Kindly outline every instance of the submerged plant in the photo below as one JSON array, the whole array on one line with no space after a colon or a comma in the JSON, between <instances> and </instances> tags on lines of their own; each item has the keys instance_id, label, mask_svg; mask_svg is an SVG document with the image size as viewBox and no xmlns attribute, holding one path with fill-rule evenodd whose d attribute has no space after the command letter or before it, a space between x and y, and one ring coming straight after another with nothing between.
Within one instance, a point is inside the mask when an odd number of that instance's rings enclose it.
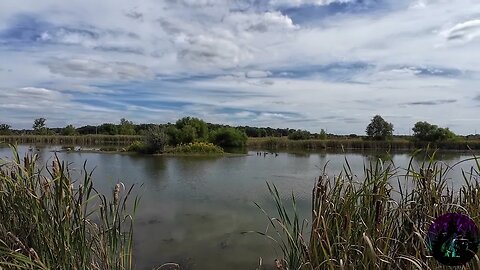
<instances>
[{"instance_id":1,"label":"submerged plant","mask_svg":"<svg viewBox=\"0 0 480 270\"><path fill-rule=\"evenodd\" d=\"M279 246L283 255L276 263L277 269L310 269L440 269L444 267L431 256L425 238L430 225L436 217L449 212L456 212L468 215L476 222L480 221L480 165L476 157L469 159L477 162L468 172L462 171L464 184L457 192L447 185L448 175L457 164L450 166L434 161L433 156L416 168L411 160L405 171L397 167L391 162L376 161L365 165L363 177L354 176L347 160L342 173L330 179L324 168L312 191L311 218L306 227L307 220L300 221L296 208L295 198L292 194L292 210L287 210L275 186L267 184L277 209L275 217L268 216L273 233L262 233ZM464 267L468 269L478 269L480 262L477 256Z\"/></svg>"}]
</instances>

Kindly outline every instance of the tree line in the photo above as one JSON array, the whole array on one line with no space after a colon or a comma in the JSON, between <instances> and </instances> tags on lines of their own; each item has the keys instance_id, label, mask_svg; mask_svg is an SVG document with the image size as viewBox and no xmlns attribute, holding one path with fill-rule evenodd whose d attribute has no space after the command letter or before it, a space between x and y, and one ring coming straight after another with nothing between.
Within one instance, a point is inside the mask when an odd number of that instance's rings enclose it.
<instances>
[{"instance_id":1,"label":"tree line","mask_svg":"<svg viewBox=\"0 0 480 270\"><path fill-rule=\"evenodd\" d=\"M98 126L88 125L76 128L72 125L68 125L63 128L47 128L46 118L39 118L35 119L31 130L13 130L9 124L0 124L0 135L63 135L67 136L74 135L90 135L94 134L105 135L147 135L153 129L157 127L163 131L169 138L169 144L175 145L197 141L207 141L214 137L218 137L218 140L225 140L219 138L227 133L231 135L226 137L238 136L243 137L287 137L291 140L326 139L337 139L347 137L341 135L329 134L322 128L319 133L313 133L306 130L282 128L240 126L233 127L226 125L207 123L200 119L192 117L184 117L173 123L159 124L136 124L124 118L120 119L119 123L104 123ZM421 141L435 142L455 139L457 137L449 128L445 128L423 121L418 121L412 128L414 139ZM394 125L383 119L380 115L376 115L371 120L365 131L368 139L377 140L387 140L393 137ZM349 134L347 138L358 138L357 134ZM223 131L222 135L218 134L218 130ZM238 143L225 143L235 145Z\"/></svg>"}]
</instances>

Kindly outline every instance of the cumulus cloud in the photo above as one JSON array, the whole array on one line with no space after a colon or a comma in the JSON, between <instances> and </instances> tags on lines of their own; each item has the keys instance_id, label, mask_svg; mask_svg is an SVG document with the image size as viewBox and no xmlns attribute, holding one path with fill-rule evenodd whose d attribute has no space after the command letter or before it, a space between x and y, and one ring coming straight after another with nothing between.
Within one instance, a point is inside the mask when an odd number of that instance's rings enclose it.
<instances>
[{"instance_id":1,"label":"cumulus cloud","mask_svg":"<svg viewBox=\"0 0 480 270\"><path fill-rule=\"evenodd\" d=\"M429 0L386 1L310 0L278 0L262 1L240 0L188 0L144 1L140 4L125 0L74 0L60 6L53 0L36 1L18 0L1 2L0 13L0 89L4 106L22 107L27 105L19 99L29 95L45 102L54 100L77 109L71 119L81 118L84 124L101 120L112 121L121 114L138 121L173 121L176 117L192 114L210 121L246 124L253 122L259 125L310 129L315 132L324 127L333 132L362 133L372 114L392 115L397 132L408 132L415 120L427 120L446 126L455 119L471 119L479 107L471 106L472 98L478 96L479 67L474 58L478 50L479 18L480 2L473 0L443 1ZM23 118L34 114L27 109L0 110L1 115L22 122ZM469 120L456 127L458 133L468 132L469 127L480 124L480 120ZM371 3L367 9L351 7ZM92 117L94 111L102 112L100 116ZM336 118L324 118L330 114Z\"/></svg>"}]
</instances>

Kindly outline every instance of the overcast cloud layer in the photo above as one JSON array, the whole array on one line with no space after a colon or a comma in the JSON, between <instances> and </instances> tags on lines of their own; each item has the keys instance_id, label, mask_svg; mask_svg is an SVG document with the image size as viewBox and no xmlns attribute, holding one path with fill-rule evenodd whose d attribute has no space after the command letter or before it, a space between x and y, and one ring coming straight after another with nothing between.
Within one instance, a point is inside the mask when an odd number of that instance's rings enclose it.
<instances>
[{"instance_id":1,"label":"overcast cloud layer","mask_svg":"<svg viewBox=\"0 0 480 270\"><path fill-rule=\"evenodd\" d=\"M395 134L409 134L414 123L421 120L449 127L456 133L468 134L480 131L480 64L480 2L475 0L264 0L145 0L141 1L113 0L26 1L0 1L0 122L11 124L15 128L29 128L36 117L47 117L49 126L96 124L104 122L117 122L122 116L137 122L164 123L185 116L196 116L210 122L244 125L301 128L316 132L323 128L332 133L363 133L372 116L378 113L395 125Z\"/></svg>"}]
</instances>

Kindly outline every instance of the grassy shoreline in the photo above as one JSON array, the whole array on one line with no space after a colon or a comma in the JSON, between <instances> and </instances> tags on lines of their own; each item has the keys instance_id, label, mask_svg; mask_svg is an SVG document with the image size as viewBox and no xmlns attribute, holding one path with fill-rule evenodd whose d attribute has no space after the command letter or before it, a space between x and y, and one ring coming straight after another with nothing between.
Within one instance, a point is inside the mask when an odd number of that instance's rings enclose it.
<instances>
[{"instance_id":1,"label":"grassy shoreline","mask_svg":"<svg viewBox=\"0 0 480 270\"><path fill-rule=\"evenodd\" d=\"M460 151L471 150L480 150L480 140L462 138L457 140L440 142L418 142L406 137L396 137L391 140L381 141L367 140L361 137L353 138L312 139L304 140L290 140L286 137L267 137L255 138L249 137L246 145L248 149L257 150L263 149L280 150L347 150L360 150L375 149L382 150L386 149L391 150L407 150L412 151L416 149L429 147L445 150L456 150ZM7 136L0 136L0 143L9 144L32 144L55 145L101 146L121 146L126 147L137 141L141 140L145 137L138 135L81 135L71 136L49 135L44 136L38 135L11 135Z\"/></svg>"},{"instance_id":2,"label":"grassy shoreline","mask_svg":"<svg viewBox=\"0 0 480 270\"><path fill-rule=\"evenodd\" d=\"M392 140L380 141L366 140L359 138L326 139L324 140L317 139L303 140L290 140L284 137L265 137L263 138L249 138L247 142L247 147L250 149L274 149L278 150L289 149L319 150L338 149L353 149L364 150L368 149L389 150L409 150L413 151L416 149L429 147L432 148L438 148L444 150L459 150L463 151L468 150L480 150L480 140L465 140L438 142L418 142L407 139L395 138Z\"/></svg>"},{"instance_id":3,"label":"grassy shoreline","mask_svg":"<svg viewBox=\"0 0 480 270\"><path fill-rule=\"evenodd\" d=\"M48 144L61 145L112 145L127 146L136 141L141 140L144 136L134 135L77 135L73 136L53 135L0 135L0 143L11 144L43 144L50 145Z\"/></svg>"}]
</instances>

